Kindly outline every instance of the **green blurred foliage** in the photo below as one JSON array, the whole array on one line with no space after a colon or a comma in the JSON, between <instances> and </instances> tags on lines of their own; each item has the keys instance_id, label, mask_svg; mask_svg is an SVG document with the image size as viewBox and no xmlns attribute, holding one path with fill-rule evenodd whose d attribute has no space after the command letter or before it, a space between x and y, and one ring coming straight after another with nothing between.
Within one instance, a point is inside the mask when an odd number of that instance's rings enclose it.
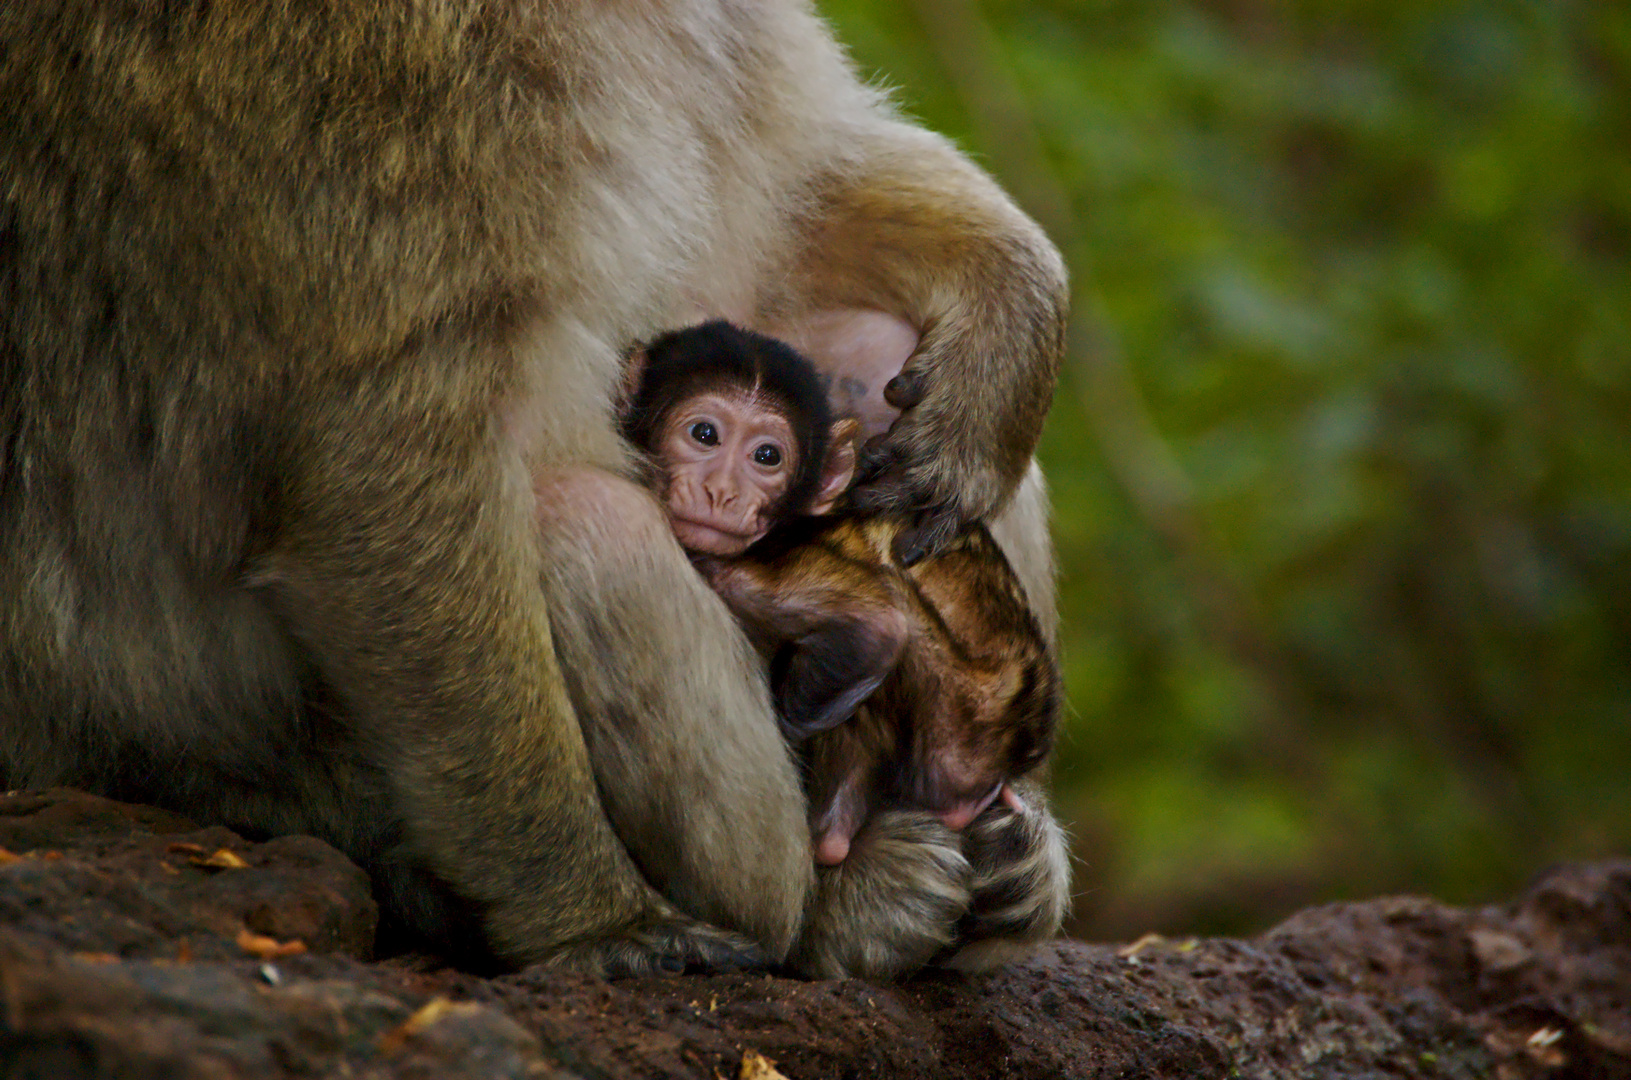
<instances>
[{"instance_id":1,"label":"green blurred foliage","mask_svg":"<svg viewBox=\"0 0 1631 1080\"><path fill-rule=\"evenodd\" d=\"M955 138L991 168L1060 241L1075 272L1074 346L1041 450L1055 494L1070 709L1054 786L1080 855L1076 932L1092 935L1253 929L1300 903L1409 889L1464 902L1500 896L1550 860L1631 851L1631 5L1589 0L1449 2L1211 0L822 0L862 68L897 90L904 109Z\"/></svg>"}]
</instances>

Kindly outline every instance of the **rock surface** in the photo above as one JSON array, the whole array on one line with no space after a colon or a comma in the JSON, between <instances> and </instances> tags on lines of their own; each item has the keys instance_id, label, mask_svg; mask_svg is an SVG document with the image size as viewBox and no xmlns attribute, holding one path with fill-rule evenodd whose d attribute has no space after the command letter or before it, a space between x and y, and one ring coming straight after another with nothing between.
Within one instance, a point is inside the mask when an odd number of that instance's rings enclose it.
<instances>
[{"instance_id":1,"label":"rock surface","mask_svg":"<svg viewBox=\"0 0 1631 1080\"><path fill-rule=\"evenodd\" d=\"M1255 940L1141 941L1121 948L1061 942L988 977L929 974L897 987L737 975L609 982L539 970L489 980L410 959L368 963L375 913L364 874L321 841L293 836L258 844L160 812L65 791L0 796L0 1077L235 1078L742 1078L803 1080L1151 1077L1631 1078L1631 859L1550 870L1510 905L1461 910L1412 896L1309 909Z\"/></svg>"}]
</instances>

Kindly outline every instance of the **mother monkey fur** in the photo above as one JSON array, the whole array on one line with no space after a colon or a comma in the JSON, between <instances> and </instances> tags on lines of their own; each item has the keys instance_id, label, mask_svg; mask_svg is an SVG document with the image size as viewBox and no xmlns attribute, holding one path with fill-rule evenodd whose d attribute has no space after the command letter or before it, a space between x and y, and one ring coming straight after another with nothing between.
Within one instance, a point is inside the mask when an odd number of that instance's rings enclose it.
<instances>
[{"instance_id":1,"label":"mother monkey fur","mask_svg":"<svg viewBox=\"0 0 1631 1080\"><path fill-rule=\"evenodd\" d=\"M1056 929L1067 899L1063 843L1040 798L956 834L919 812L880 817L839 871L814 873L801 793L752 653L721 603L688 565L657 504L634 483L610 408L627 348L673 325L717 315L793 340L856 396L881 440L871 452L865 506L916 512L904 551L932 550L965 520L993 519L1038 608L1052 605L1039 479L1027 473L1061 350L1066 286L1058 253L992 182L939 138L904 122L856 78L824 27L796 0L578 4L503 2L10 0L0 8L0 777L9 787L68 784L260 833L314 832L368 865L396 922L446 942L470 931L504 964L549 962L608 972L785 961L811 973L892 976L941 953L975 967Z\"/></svg>"}]
</instances>

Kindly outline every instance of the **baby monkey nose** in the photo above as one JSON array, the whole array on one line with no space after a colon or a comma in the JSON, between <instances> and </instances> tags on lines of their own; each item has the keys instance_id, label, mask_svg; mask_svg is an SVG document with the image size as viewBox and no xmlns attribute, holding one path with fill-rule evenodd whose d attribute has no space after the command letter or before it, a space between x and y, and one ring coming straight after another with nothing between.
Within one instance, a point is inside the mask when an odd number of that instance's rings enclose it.
<instances>
[{"instance_id":1,"label":"baby monkey nose","mask_svg":"<svg viewBox=\"0 0 1631 1080\"><path fill-rule=\"evenodd\" d=\"M707 463L701 478L702 485L711 504L717 508L727 508L738 502L748 488L741 473L742 464L726 454L718 454L716 459Z\"/></svg>"},{"instance_id":2,"label":"baby monkey nose","mask_svg":"<svg viewBox=\"0 0 1631 1080\"><path fill-rule=\"evenodd\" d=\"M702 485L711 506L718 508L728 507L736 500L738 493L737 485L732 481L726 470L718 470L713 474L704 478Z\"/></svg>"}]
</instances>

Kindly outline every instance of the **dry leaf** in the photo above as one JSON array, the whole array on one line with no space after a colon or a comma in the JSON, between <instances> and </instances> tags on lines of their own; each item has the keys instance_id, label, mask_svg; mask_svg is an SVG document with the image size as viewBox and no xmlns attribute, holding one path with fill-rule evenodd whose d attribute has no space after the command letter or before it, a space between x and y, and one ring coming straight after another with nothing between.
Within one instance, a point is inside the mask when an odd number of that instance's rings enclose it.
<instances>
[{"instance_id":1,"label":"dry leaf","mask_svg":"<svg viewBox=\"0 0 1631 1080\"><path fill-rule=\"evenodd\" d=\"M0 866L12 864L18 862L23 861L23 856L18 855L0 846Z\"/></svg>"},{"instance_id":2,"label":"dry leaf","mask_svg":"<svg viewBox=\"0 0 1631 1080\"><path fill-rule=\"evenodd\" d=\"M1528 1057L1549 1071L1560 1069L1568 1063L1568 1059L1559 1046L1555 1045L1566 1035L1563 1030L1546 1027L1534 1032L1526 1041L1525 1048Z\"/></svg>"},{"instance_id":3,"label":"dry leaf","mask_svg":"<svg viewBox=\"0 0 1631 1080\"><path fill-rule=\"evenodd\" d=\"M1123 958L1130 959L1136 958L1140 953L1150 949L1158 948L1166 945L1167 939L1159 933L1150 932L1143 935L1133 942L1119 949L1117 955Z\"/></svg>"},{"instance_id":4,"label":"dry leaf","mask_svg":"<svg viewBox=\"0 0 1631 1080\"><path fill-rule=\"evenodd\" d=\"M751 1050L744 1051L738 1080L789 1080L786 1076L776 1069L773 1061Z\"/></svg>"},{"instance_id":5,"label":"dry leaf","mask_svg":"<svg viewBox=\"0 0 1631 1080\"><path fill-rule=\"evenodd\" d=\"M166 849L167 853L183 853L200 855L204 854L205 850L201 845L190 842L173 842L168 845Z\"/></svg>"},{"instance_id":6,"label":"dry leaf","mask_svg":"<svg viewBox=\"0 0 1631 1080\"><path fill-rule=\"evenodd\" d=\"M222 848L217 850L206 858L193 858L189 860L192 864L199 866L218 869L249 869L249 864L234 852L228 849Z\"/></svg>"},{"instance_id":7,"label":"dry leaf","mask_svg":"<svg viewBox=\"0 0 1631 1080\"><path fill-rule=\"evenodd\" d=\"M404 1023L383 1035L378 1046L383 1054L391 1054L400 1049L407 1039L419 1033L447 1015L477 1011L481 1007L468 1003L455 1003L443 997L436 997L413 1013Z\"/></svg>"},{"instance_id":8,"label":"dry leaf","mask_svg":"<svg viewBox=\"0 0 1631 1080\"><path fill-rule=\"evenodd\" d=\"M273 938L257 934L245 928L239 931L236 940L238 947L246 953L261 959L266 960L305 953L308 949L303 941L296 939L281 943Z\"/></svg>"}]
</instances>

